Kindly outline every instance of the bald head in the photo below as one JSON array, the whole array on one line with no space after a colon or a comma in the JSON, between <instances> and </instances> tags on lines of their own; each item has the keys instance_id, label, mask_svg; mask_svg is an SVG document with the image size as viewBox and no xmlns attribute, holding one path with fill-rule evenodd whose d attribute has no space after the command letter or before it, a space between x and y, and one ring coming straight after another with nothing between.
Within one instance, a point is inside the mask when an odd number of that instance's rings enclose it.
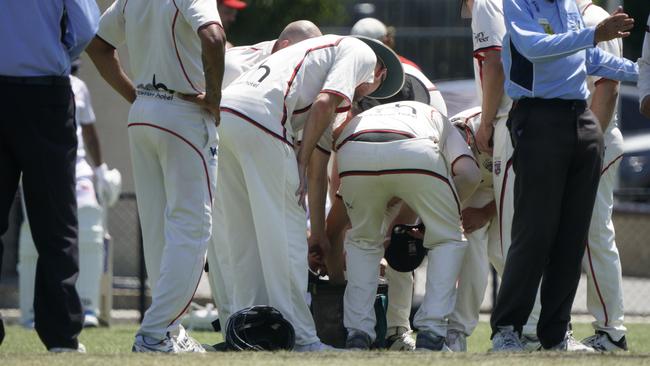
<instances>
[{"instance_id":1,"label":"bald head","mask_svg":"<svg viewBox=\"0 0 650 366\"><path fill-rule=\"evenodd\" d=\"M274 48L274 52L306 39L322 36L320 29L313 23L307 20L300 20L289 23L280 34Z\"/></svg>"}]
</instances>

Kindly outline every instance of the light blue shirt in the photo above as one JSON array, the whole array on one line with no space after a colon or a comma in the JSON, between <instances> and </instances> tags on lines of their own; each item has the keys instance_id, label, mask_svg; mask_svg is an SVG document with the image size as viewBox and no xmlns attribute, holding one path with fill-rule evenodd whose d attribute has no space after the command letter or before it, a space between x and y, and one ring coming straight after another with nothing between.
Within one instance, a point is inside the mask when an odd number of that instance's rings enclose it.
<instances>
[{"instance_id":1,"label":"light blue shirt","mask_svg":"<svg viewBox=\"0 0 650 366\"><path fill-rule=\"evenodd\" d=\"M587 75L595 75L614 80L627 81L636 81L638 77L638 66L631 61L613 56L594 46L595 27L585 27L575 0L503 0L505 23L507 32L503 42L502 59L506 77L505 84L506 93L513 99L530 98L587 100L589 93L586 82Z\"/></svg>"},{"instance_id":2,"label":"light blue shirt","mask_svg":"<svg viewBox=\"0 0 650 366\"><path fill-rule=\"evenodd\" d=\"M3 54L0 58L0 75L11 76L64 76L69 74L71 61L80 55L97 32L100 13L95 0L2 0L0 7L0 43L3 49ZM62 35L62 20L66 26L65 31Z\"/></svg>"}]
</instances>

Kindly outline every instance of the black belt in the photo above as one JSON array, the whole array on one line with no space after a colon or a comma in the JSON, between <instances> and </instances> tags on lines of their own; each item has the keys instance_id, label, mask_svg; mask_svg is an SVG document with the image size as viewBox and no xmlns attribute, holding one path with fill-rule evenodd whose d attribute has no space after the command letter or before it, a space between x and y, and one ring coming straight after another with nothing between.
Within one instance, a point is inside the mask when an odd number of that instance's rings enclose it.
<instances>
[{"instance_id":1,"label":"black belt","mask_svg":"<svg viewBox=\"0 0 650 366\"><path fill-rule=\"evenodd\" d=\"M396 133L374 132L376 133L364 133L354 137L350 138L349 141L374 142L389 142L401 140L410 139L411 137Z\"/></svg>"},{"instance_id":2,"label":"black belt","mask_svg":"<svg viewBox=\"0 0 650 366\"><path fill-rule=\"evenodd\" d=\"M46 76L26 77L22 77L8 76L0 75L0 84L24 85L37 86L70 86L70 80L68 76Z\"/></svg>"}]
</instances>

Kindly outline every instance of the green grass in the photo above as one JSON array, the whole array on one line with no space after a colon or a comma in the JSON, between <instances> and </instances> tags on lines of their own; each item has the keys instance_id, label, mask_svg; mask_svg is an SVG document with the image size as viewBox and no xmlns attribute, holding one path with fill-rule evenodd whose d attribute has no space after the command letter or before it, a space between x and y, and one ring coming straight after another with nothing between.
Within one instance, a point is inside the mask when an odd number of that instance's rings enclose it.
<instances>
[{"instance_id":1,"label":"green grass","mask_svg":"<svg viewBox=\"0 0 650 366\"><path fill-rule=\"evenodd\" d=\"M112 365L116 366L173 365L193 366L220 365L277 365L281 366L302 365L324 365L328 366L343 365L365 365L369 366L388 365L394 366L411 365L457 365L476 364L502 366L508 365L529 366L558 366L567 364L588 366L607 365L650 364L650 324L628 324L628 343L631 351L624 354L606 354L582 355L542 352L512 355L489 354L485 352L490 346L488 324L482 323L468 340L469 353L463 354L447 354L388 352L384 351L311 354L301 354L284 352L276 353L214 353L203 355L166 355L132 354L130 350L136 325L116 326L109 329L95 329L85 330L81 335L81 340L88 350L88 354L48 354L34 331L26 330L18 326L8 326L6 339L0 348L0 365L70 366L83 365ZM192 332L193 336L202 343L216 343L222 341L221 334L206 332ZM591 334L590 324L575 324L575 333L577 338L582 338Z\"/></svg>"}]
</instances>

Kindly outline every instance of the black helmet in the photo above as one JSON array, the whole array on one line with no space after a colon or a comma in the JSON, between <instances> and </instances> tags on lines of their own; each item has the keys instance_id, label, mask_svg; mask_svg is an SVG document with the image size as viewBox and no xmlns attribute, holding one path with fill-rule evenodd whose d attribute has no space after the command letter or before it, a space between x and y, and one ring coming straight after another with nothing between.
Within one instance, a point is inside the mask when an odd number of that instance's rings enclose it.
<instances>
[{"instance_id":1,"label":"black helmet","mask_svg":"<svg viewBox=\"0 0 650 366\"><path fill-rule=\"evenodd\" d=\"M235 313L229 318L226 330L226 342L229 349L238 351L243 350L269 351L286 350L292 350L295 343L295 332L293 327L282 315L279 311L272 307L261 305L246 308Z\"/></svg>"}]
</instances>

